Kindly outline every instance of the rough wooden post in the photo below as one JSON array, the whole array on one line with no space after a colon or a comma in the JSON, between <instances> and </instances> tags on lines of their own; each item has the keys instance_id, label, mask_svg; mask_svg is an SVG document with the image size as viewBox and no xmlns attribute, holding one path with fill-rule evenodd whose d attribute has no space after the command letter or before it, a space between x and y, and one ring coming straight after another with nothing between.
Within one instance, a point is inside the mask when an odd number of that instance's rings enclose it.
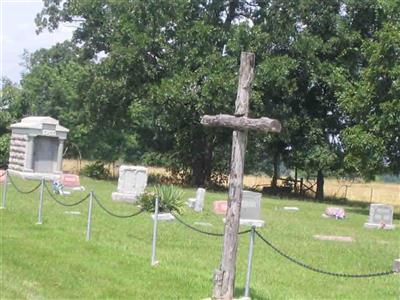
<instances>
[{"instance_id":1,"label":"rough wooden post","mask_svg":"<svg viewBox=\"0 0 400 300\"><path fill-rule=\"evenodd\" d=\"M240 221L240 213L242 197L244 166L248 130L255 130L267 132L280 132L281 126L279 121L264 117L259 119L254 119L248 118L248 113L251 82L254 75L254 69L255 57L253 53L247 53L245 52L241 54L241 60L238 89L235 107L235 112L234 116L227 115L207 116L203 116L201 122L205 126L213 126L226 127L234 129L232 144L231 167L229 182L228 205L226 215L224 238L222 255L220 267L214 274L214 278L213 299L220 299L229 300L233 298L234 290L236 261L238 242L238 233Z\"/></svg>"},{"instance_id":2,"label":"rough wooden post","mask_svg":"<svg viewBox=\"0 0 400 300\"><path fill-rule=\"evenodd\" d=\"M236 261L238 242L238 234L243 185L244 161L247 142L247 131L241 131L235 130L233 133L231 161L231 170L229 178L229 185L228 206L226 214L224 241L220 269L215 273L214 282L214 292L213 297L216 299L232 299L234 294L234 289L236 265ZM254 66L255 58L253 53L242 53L239 77L238 91L235 106L235 116L247 116L248 112L250 92L250 86L254 71Z\"/></svg>"}]
</instances>

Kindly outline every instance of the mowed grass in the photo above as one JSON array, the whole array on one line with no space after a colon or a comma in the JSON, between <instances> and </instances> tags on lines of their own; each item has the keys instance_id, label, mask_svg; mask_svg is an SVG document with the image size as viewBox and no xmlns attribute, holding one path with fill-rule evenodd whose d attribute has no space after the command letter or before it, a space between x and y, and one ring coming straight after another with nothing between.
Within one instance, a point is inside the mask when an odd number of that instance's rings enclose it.
<instances>
[{"instance_id":1,"label":"mowed grass","mask_svg":"<svg viewBox=\"0 0 400 300\"><path fill-rule=\"evenodd\" d=\"M63 207L56 203L46 194L43 211L43 225L36 225L39 191L28 195L20 194L9 184L6 210L1 210L1 299L201 299L211 296L213 271L219 264L223 238L202 235L185 227L178 222L159 222L157 257L160 263L158 267L150 267L153 223L148 212L129 219L120 219L107 215L98 205L94 205L91 241L85 242L88 201L76 207ZM341 273L367 273L391 270L394 258L400 258L399 209L396 207L395 222L398 228L393 231L367 230L362 227L368 216L368 205L345 207L348 217L344 220L325 219L320 216L328 204L263 197L262 209L267 226L258 231L283 251L315 267ZM400 299L400 275L360 279L334 277L316 273L298 266L280 256L256 237L255 243L251 289L252 299ZM198 214L186 209L181 218L193 225L195 221L211 223L212 227L198 227L204 230L219 232L223 230L222 216L212 214L212 201L226 199L226 193L206 192L205 212ZM105 206L116 213L127 214L136 210L133 205L111 202L111 194L116 188L116 182L99 181L83 178L81 180L87 191L94 190ZM249 239L248 234L240 236L237 264L236 297L242 296L245 282ZM314 240L315 234L349 236L356 240L351 243ZM14 177L14 182L26 190L38 183ZM75 193L70 196L65 196L62 200L70 203L87 193ZM296 206L300 208L299 212L284 211L283 206ZM195 194L195 189L185 189L185 198ZM79 211L80 215L66 213L66 211Z\"/></svg>"}]
</instances>

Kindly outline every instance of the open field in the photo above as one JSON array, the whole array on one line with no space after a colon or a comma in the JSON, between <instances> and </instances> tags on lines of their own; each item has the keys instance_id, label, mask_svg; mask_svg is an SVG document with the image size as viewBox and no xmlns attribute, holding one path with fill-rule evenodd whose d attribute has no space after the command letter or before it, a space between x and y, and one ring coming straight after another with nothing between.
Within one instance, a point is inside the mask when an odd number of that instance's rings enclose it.
<instances>
[{"instance_id":1,"label":"open field","mask_svg":"<svg viewBox=\"0 0 400 300\"><path fill-rule=\"evenodd\" d=\"M87 201L75 207L64 207L57 204L46 193L43 212L43 225L36 225L39 191L26 195L18 194L10 184L8 191L7 209L1 211L1 299L202 299L211 295L213 270L219 265L222 238L208 236L192 231L178 222L160 222L157 255L160 265L155 268L150 266L152 229L153 225L148 212L130 219L114 218L107 214L96 204L93 209L92 240L85 242L85 232L87 217ZM391 270L393 260L399 257L400 242L399 231L367 230L362 227L368 216L368 206L363 204L345 207L348 217L344 220L325 219L320 216L327 204L264 197L262 215L268 225L258 231L284 252L318 268L341 273L372 273ZM256 237L251 286L252 299L400 299L400 274L373 278L350 278L334 277L316 273L298 266L280 256ZM132 205L112 202L109 195L116 189L116 181L96 181L86 178L80 179L88 192L93 189L106 207L115 212L125 214L137 210ZM199 227L204 230L219 232L223 230L222 217L211 213L212 201L227 198L225 193L206 192L205 212L199 214L186 210L181 217L193 226L195 221L212 223L213 227ZM237 269L236 296L243 296L248 250L248 235L242 235L240 240ZM350 236L356 241L349 243L314 240L313 234ZM15 177L15 182L26 191L38 182L27 182ZM71 203L86 193L76 193L60 200ZM284 211L283 206L296 206L301 209L297 212ZM395 226L400 227L400 210L396 208ZM185 198L195 194L195 189L185 189ZM81 214L72 214L65 211L73 211Z\"/></svg>"},{"instance_id":2,"label":"open field","mask_svg":"<svg viewBox=\"0 0 400 300\"><path fill-rule=\"evenodd\" d=\"M365 182L355 182L343 180L330 179L326 179L324 187L326 196L341 198L346 196L348 200L377 203L385 203L400 206L400 184L391 183L375 182L363 183ZM244 179L244 186L251 187L263 185L269 185L271 181L271 177L263 176L246 175ZM64 160L64 170L74 173L78 173L79 167L82 168L90 162L84 160L80 163L75 160ZM164 168L149 167L150 174L158 174L169 175ZM110 165L110 172L116 176L118 175L118 168L112 170Z\"/></svg>"}]
</instances>

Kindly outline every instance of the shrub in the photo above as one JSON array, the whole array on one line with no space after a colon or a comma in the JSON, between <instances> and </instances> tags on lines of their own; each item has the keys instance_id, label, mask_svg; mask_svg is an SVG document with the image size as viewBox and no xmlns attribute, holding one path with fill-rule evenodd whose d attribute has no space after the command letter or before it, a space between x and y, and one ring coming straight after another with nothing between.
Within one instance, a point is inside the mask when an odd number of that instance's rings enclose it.
<instances>
[{"instance_id":1,"label":"shrub","mask_svg":"<svg viewBox=\"0 0 400 300\"><path fill-rule=\"evenodd\" d=\"M89 164L84 167L80 173L85 176L97 179L107 179L110 177L110 173L108 169L106 168L104 163L100 161L96 161L96 162Z\"/></svg>"},{"instance_id":2,"label":"shrub","mask_svg":"<svg viewBox=\"0 0 400 300\"><path fill-rule=\"evenodd\" d=\"M140 205L143 210L150 212L154 212L155 210L155 202L156 194L153 192L147 192L147 191L145 192L139 196L138 200L138 204Z\"/></svg>"},{"instance_id":3,"label":"shrub","mask_svg":"<svg viewBox=\"0 0 400 300\"><path fill-rule=\"evenodd\" d=\"M10 140L10 136L9 134L5 134L1 136L0 137L0 167L4 169L7 164L9 157Z\"/></svg>"},{"instance_id":4,"label":"shrub","mask_svg":"<svg viewBox=\"0 0 400 300\"><path fill-rule=\"evenodd\" d=\"M139 204L143 209L147 211L154 212L155 210L155 200L156 196L159 196L159 212L170 212L174 211L180 214L184 206L183 196L183 192L176 187L172 185L159 185L155 187L155 192L146 192L142 194L139 198Z\"/></svg>"}]
</instances>

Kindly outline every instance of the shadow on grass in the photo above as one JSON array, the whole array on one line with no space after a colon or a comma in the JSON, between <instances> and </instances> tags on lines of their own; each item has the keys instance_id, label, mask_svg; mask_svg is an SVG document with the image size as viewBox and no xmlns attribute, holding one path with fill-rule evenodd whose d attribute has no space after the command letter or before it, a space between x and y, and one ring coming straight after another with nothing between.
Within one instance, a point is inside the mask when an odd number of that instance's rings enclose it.
<instances>
[{"instance_id":1,"label":"shadow on grass","mask_svg":"<svg viewBox=\"0 0 400 300\"><path fill-rule=\"evenodd\" d=\"M254 300L268 300L271 298L266 298L256 293L258 292L250 287L250 298ZM245 289L243 288L238 288L236 287L234 292L235 298L235 299L239 299L242 297L243 297Z\"/></svg>"}]
</instances>

